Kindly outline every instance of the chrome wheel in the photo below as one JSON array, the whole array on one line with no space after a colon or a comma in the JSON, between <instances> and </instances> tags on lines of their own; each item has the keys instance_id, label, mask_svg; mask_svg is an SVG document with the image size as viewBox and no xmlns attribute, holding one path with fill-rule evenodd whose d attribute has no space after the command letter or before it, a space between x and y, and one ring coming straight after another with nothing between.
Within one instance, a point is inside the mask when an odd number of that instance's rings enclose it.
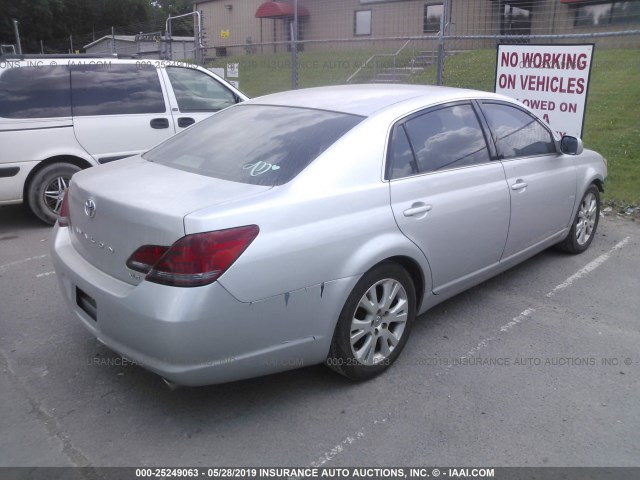
<instances>
[{"instance_id":1,"label":"chrome wheel","mask_svg":"<svg viewBox=\"0 0 640 480\"><path fill-rule=\"evenodd\" d=\"M45 166L38 169L29 183L27 187L27 193L28 205L35 215L43 221L51 225L55 223L61 208L65 192L70 185L72 176L82 169L78 165L67 163L53 163Z\"/></svg>"},{"instance_id":2,"label":"chrome wheel","mask_svg":"<svg viewBox=\"0 0 640 480\"><path fill-rule=\"evenodd\" d=\"M351 322L350 341L352 353L359 362L366 365L373 365L378 364L389 357L399 343L406 326L409 309L408 297L404 287L398 280L388 278L379 281L370 287L360 299Z\"/></svg>"},{"instance_id":3,"label":"chrome wheel","mask_svg":"<svg viewBox=\"0 0 640 480\"><path fill-rule=\"evenodd\" d=\"M575 232L577 244L581 246L586 244L592 236L596 223L598 212L598 205L597 200L594 194L589 191L582 200L579 208Z\"/></svg>"},{"instance_id":4,"label":"chrome wheel","mask_svg":"<svg viewBox=\"0 0 640 480\"><path fill-rule=\"evenodd\" d=\"M44 202L49 209L56 214L58 214L60 210L64 194L69 185L70 177L56 177L45 186L44 193Z\"/></svg>"}]
</instances>

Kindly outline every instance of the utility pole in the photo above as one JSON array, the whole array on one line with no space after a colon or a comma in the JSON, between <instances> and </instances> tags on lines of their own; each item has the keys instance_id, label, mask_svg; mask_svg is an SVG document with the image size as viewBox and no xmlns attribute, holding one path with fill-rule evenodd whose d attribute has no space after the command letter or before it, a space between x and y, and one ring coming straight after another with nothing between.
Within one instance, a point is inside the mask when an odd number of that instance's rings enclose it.
<instances>
[{"instance_id":1,"label":"utility pole","mask_svg":"<svg viewBox=\"0 0 640 480\"><path fill-rule=\"evenodd\" d=\"M298 46L297 42L298 38L298 0L294 0L294 17L293 22L291 28L291 88L295 90L298 86Z\"/></svg>"},{"instance_id":2,"label":"utility pole","mask_svg":"<svg viewBox=\"0 0 640 480\"><path fill-rule=\"evenodd\" d=\"M12 19L13 22L16 41L17 53L18 55L22 55L22 51L19 32L18 23L19 23L16 19Z\"/></svg>"},{"instance_id":3,"label":"utility pole","mask_svg":"<svg viewBox=\"0 0 640 480\"><path fill-rule=\"evenodd\" d=\"M438 34L438 59L437 78L436 82L438 86L443 84L443 74L445 62L446 53L445 46L445 42L444 38L449 20L448 18L449 6L449 0L443 0L443 12L440 21L440 28Z\"/></svg>"},{"instance_id":4,"label":"utility pole","mask_svg":"<svg viewBox=\"0 0 640 480\"><path fill-rule=\"evenodd\" d=\"M73 54L74 52L73 46L73 42L72 35L70 35L70 53Z\"/></svg>"}]
</instances>

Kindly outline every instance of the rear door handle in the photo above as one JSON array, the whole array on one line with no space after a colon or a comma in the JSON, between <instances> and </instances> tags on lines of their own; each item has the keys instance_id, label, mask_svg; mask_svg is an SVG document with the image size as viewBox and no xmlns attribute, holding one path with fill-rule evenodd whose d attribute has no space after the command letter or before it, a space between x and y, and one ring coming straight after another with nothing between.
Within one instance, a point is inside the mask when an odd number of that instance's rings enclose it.
<instances>
[{"instance_id":1,"label":"rear door handle","mask_svg":"<svg viewBox=\"0 0 640 480\"><path fill-rule=\"evenodd\" d=\"M164 118L155 118L150 121L150 124L151 128L156 129L160 129L169 128L169 123L168 119Z\"/></svg>"},{"instance_id":2,"label":"rear door handle","mask_svg":"<svg viewBox=\"0 0 640 480\"><path fill-rule=\"evenodd\" d=\"M194 119L190 117L182 117L178 118L178 126L182 128L185 128L195 123Z\"/></svg>"},{"instance_id":3,"label":"rear door handle","mask_svg":"<svg viewBox=\"0 0 640 480\"><path fill-rule=\"evenodd\" d=\"M403 212L404 216L407 217L419 215L425 213L426 213L432 210L432 206L431 205L421 204L413 204L412 207L408 209Z\"/></svg>"},{"instance_id":4,"label":"rear door handle","mask_svg":"<svg viewBox=\"0 0 640 480\"><path fill-rule=\"evenodd\" d=\"M529 185L527 183L521 180L518 180L517 182L511 185L511 189L514 190L520 190L525 188Z\"/></svg>"}]
</instances>

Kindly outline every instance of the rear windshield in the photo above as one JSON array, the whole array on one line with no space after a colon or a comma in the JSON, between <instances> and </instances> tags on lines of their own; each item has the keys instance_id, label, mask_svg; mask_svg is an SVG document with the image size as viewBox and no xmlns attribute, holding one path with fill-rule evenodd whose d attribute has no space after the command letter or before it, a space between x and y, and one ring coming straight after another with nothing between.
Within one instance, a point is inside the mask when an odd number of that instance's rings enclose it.
<instances>
[{"instance_id":1,"label":"rear windshield","mask_svg":"<svg viewBox=\"0 0 640 480\"><path fill-rule=\"evenodd\" d=\"M336 141L361 121L363 117L340 113L289 107L254 105L239 105L222 111L188 129L183 133L172 138L143 155L147 160L182 170L231 181L268 186L282 185L292 179Z\"/></svg>"}]
</instances>

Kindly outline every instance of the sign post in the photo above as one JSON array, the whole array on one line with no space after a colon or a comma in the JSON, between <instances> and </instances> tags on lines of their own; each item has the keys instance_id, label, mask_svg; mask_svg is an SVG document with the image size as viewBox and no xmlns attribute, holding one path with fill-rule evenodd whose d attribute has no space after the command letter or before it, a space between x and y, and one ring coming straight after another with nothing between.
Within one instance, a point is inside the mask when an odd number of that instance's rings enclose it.
<instances>
[{"instance_id":1,"label":"sign post","mask_svg":"<svg viewBox=\"0 0 640 480\"><path fill-rule=\"evenodd\" d=\"M497 50L495 92L511 97L526 105L560 134L582 138L587 96L594 45L590 44L570 45L561 45L499 44Z\"/></svg>"}]
</instances>

